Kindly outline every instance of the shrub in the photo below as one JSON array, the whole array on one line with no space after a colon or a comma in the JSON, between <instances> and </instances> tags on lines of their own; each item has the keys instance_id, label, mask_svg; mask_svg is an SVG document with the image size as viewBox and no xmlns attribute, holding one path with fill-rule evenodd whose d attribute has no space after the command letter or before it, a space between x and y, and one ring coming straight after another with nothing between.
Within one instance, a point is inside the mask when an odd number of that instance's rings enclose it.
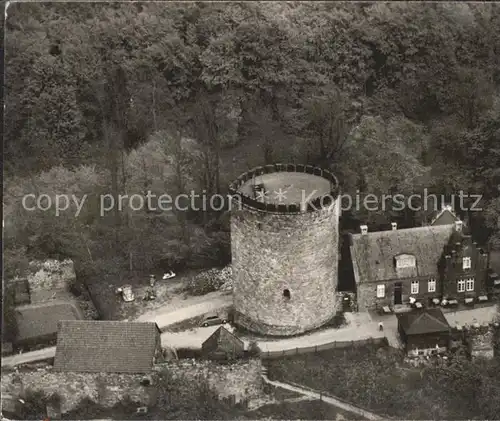
<instances>
[{"instance_id":1,"label":"shrub","mask_svg":"<svg viewBox=\"0 0 500 421\"><path fill-rule=\"evenodd\" d=\"M31 389L27 389L24 394L22 398L24 400L23 411L23 415L24 419L45 419L47 416L47 408L48 398L45 392Z\"/></svg>"},{"instance_id":2,"label":"shrub","mask_svg":"<svg viewBox=\"0 0 500 421\"><path fill-rule=\"evenodd\" d=\"M231 277L232 273L228 267L222 269L213 268L203 272L193 277L190 281L186 287L186 292L191 295L197 296L202 295L219 290Z\"/></svg>"},{"instance_id":3,"label":"shrub","mask_svg":"<svg viewBox=\"0 0 500 421\"><path fill-rule=\"evenodd\" d=\"M78 419L83 420L90 419L94 419L102 416L106 412L105 408L100 405L96 402L88 397L84 397L78 404L74 409L70 411L63 414L63 419L73 420Z\"/></svg>"},{"instance_id":4,"label":"shrub","mask_svg":"<svg viewBox=\"0 0 500 421\"><path fill-rule=\"evenodd\" d=\"M256 341L254 340L252 340L249 344L247 353L249 357L256 357L260 356L261 352L261 350Z\"/></svg>"},{"instance_id":5,"label":"shrub","mask_svg":"<svg viewBox=\"0 0 500 421\"><path fill-rule=\"evenodd\" d=\"M326 324L327 326L335 328L339 328L347 323L343 312L337 312L335 316Z\"/></svg>"}]
</instances>

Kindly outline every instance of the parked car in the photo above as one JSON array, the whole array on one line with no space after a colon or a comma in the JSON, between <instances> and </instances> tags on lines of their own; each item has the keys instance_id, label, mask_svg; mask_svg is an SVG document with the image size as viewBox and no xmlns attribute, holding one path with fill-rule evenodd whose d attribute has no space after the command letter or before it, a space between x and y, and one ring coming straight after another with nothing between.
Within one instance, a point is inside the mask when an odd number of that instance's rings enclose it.
<instances>
[{"instance_id":1,"label":"parked car","mask_svg":"<svg viewBox=\"0 0 500 421\"><path fill-rule=\"evenodd\" d=\"M116 290L117 293L121 295L124 302L130 302L135 300L135 296L133 292L132 287L131 285L124 285Z\"/></svg>"},{"instance_id":2,"label":"parked car","mask_svg":"<svg viewBox=\"0 0 500 421\"><path fill-rule=\"evenodd\" d=\"M163 280L167 280L175 277L177 275L174 272L170 270L171 271L169 271L165 273L164 274L162 278Z\"/></svg>"},{"instance_id":3,"label":"parked car","mask_svg":"<svg viewBox=\"0 0 500 421\"><path fill-rule=\"evenodd\" d=\"M209 314L204 317L201 323L202 328L203 327L213 326L215 325L226 324L228 321L227 315L223 314L224 315L214 314Z\"/></svg>"}]
</instances>

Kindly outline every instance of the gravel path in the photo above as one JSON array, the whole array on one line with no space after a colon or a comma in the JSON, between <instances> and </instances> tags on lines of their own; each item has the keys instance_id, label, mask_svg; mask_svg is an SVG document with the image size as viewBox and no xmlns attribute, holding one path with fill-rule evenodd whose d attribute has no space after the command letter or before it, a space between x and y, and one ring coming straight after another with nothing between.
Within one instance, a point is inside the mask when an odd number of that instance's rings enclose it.
<instances>
[{"instance_id":1,"label":"gravel path","mask_svg":"<svg viewBox=\"0 0 500 421\"><path fill-rule=\"evenodd\" d=\"M466 310L451 312L444 313L444 315L451 327L458 325L463 326L468 325L472 325L476 323L482 325L494 322L498 314L498 310L497 305L493 305L495 306L491 306Z\"/></svg>"},{"instance_id":2,"label":"gravel path","mask_svg":"<svg viewBox=\"0 0 500 421\"><path fill-rule=\"evenodd\" d=\"M363 340L371 338L381 338L385 336L385 332L379 331L377 322L364 322L358 325L352 322L348 325L340 328L329 328L300 336L288 338L271 338L268 340L258 340L257 343L262 352L273 352L291 350L298 348L311 347L337 341L350 341ZM201 327L182 332L164 332L161 336L163 345L180 348L201 349L202 343L220 326L214 326L205 328ZM247 347L250 338L241 338ZM363 316L363 312L358 314Z\"/></svg>"},{"instance_id":3,"label":"gravel path","mask_svg":"<svg viewBox=\"0 0 500 421\"><path fill-rule=\"evenodd\" d=\"M18 365L53 358L55 355L56 347L54 346L52 347L46 348L39 350L11 356L2 358L1 366L3 367L8 366L12 367Z\"/></svg>"}]
</instances>

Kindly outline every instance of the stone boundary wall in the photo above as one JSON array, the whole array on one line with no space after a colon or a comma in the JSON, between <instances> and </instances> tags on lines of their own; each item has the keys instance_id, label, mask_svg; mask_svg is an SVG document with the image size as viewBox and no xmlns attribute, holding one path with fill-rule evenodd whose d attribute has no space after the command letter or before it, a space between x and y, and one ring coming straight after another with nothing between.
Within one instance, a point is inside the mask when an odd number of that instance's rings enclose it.
<instances>
[{"instance_id":1,"label":"stone boundary wall","mask_svg":"<svg viewBox=\"0 0 500 421\"><path fill-rule=\"evenodd\" d=\"M75 281L76 277L73 260L67 259L63 261L54 260L36 261L30 261L27 278L29 284L31 303L36 304L46 302L56 298L71 297L70 288L71 283Z\"/></svg>"},{"instance_id":2,"label":"stone boundary wall","mask_svg":"<svg viewBox=\"0 0 500 421\"><path fill-rule=\"evenodd\" d=\"M265 395L261 376L262 364L260 359L252 359L231 364L222 364L211 361L187 360L178 360L156 365L151 373L143 374L88 373L54 372L51 366L44 366L40 364L28 371L24 370L20 371L3 372L1 389L2 395L22 396L27 390L41 391L49 396L56 393L61 397L61 414L75 409L84 398L88 398L105 407L109 408L120 402L127 396L133 401L145 406L154 406L158 397L156 385L157 379L157 372L165 369L175 377L195 380L199 375L207 378L211 386L215 388L221 399L231 398L236 402L242 402L261 398ZM149 380L149 385L140 384L145 379Z\"/></svg>"},{"instance_id":3,"label":"stone boundary wall","mask_svg":"<svg viewBox=\"0 0 500 421\"><path fill-rule=\"evenodd\" d=\"M2 373L2 395L6 393L15 396L22 395L26 390L41 391L49 395L56 393L61 396L61 412L65 413L77 407L80 401L85 398L89 398L106 407L111 407L122 400L127 394L132 400L147 406L155 402L156 396L152 386L144 386L139 382L149 375L131 374L121 374L105 373L101 374L85 373L68 373L54 372L50 366L45 368L39 368L35 371Z\"/></svg>"},{"instance_id":4,"label":"stone boundary wall","mask_svg":"<svg viewBox=\"0 0 500 421\"><path fill-rule=\"evenodd\" d=\"M230 364L222 364L211 361L193 360L178 360L169 362L155 366L155 370L167 369L175 377L181 377L194 379L198 376L205 376L208 380L211 386L217 390L220 398L230 398L234 397L235 402L239 402L261 398L264 394L264 390L261 376L262 364L260 359L253 359L245 361L240 361Z\"/></svg>"},{"instance_id":5,"label":"stone boundary wall","mask_svg":"<svg viewBox=\"0 0 500 421\"><path fill-rule=\"evenodd\" d=\"M493 324L491 325L482 325L469 327L463 330L463 335L464 341L472 358L481 357L490 359L494 357L496 335L500 334L500 327Z\"/></svg>"}]
</instances>

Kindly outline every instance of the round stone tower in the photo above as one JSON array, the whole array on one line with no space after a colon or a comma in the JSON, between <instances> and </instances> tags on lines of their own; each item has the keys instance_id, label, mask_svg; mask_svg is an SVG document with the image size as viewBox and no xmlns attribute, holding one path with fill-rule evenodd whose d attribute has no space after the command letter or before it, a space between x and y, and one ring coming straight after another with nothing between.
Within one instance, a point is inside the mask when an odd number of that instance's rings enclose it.
<instances>
[{"instance_id":1,"label":"round stone tower","mask_svg":"<svg viewBox=\"0 0 500 421\"><path fill-rule=\"evenodd\" d=\"M233 197L231 209L231 241L235 322L251 331L264 334L284 336L298 334L321 326L335 315L337 308L336 298L339 252L339 234L338 225L340 210L339 185L335 176L328 171L311 166L288 164L275 164L253 169L241 175L230 187L230 193Z\"/></svg>"}]
</instances>

